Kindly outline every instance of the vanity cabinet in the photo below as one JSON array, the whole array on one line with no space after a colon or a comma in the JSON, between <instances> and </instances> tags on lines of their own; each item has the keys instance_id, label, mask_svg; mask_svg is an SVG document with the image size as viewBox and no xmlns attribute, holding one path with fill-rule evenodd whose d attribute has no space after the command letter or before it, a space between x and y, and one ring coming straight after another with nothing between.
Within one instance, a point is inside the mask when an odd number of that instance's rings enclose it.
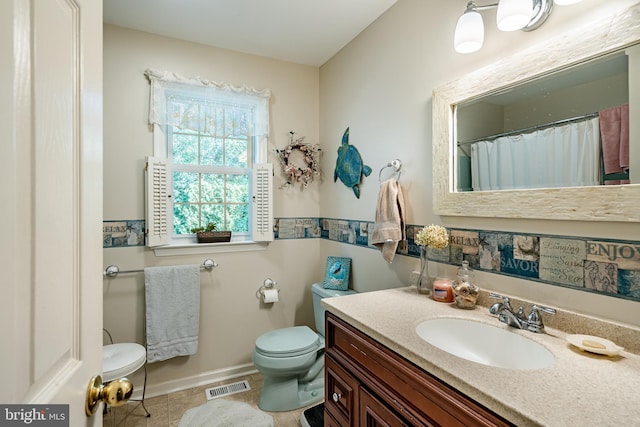
<instances>
[{"instance_id":1,"label":"vanity cabinet","mask_svg":"<svg viewBox=\"0 0 640 427\"><path fill-rule=\"evenodd\" d=\"M459 392L351 326L331 313L326 311L325 404L325 427L343 426L509 426L513 424Z\"/></svg>"}]
</instances>

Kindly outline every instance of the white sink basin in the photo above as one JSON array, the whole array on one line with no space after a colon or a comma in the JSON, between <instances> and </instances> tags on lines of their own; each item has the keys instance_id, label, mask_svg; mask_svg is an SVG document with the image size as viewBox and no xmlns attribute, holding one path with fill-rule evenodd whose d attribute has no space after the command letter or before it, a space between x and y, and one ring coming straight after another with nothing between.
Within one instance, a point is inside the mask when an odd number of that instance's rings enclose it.
<instances>
[{"instance_id":1,"label":"white sink basin","mask_svg":"<svg viewBox=\"0 0 640 427\"><path fill-rule=\"evenodd\" d=\"M523 370L535 370L551 366L555 359L552 353L539 343L508 330L495 326L470 320L454 318L438 318L422 322L416 328L417 335L427 342L453 355L478 363L496 367Z\"/></svg>"}]
</instances>

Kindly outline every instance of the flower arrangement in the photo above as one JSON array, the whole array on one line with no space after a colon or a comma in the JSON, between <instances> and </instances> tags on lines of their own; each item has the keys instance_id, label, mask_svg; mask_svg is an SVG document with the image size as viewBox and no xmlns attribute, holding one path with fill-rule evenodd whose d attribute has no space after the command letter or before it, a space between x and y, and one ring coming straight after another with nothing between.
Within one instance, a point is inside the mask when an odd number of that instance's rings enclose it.
<instances>
[{"instance_id":1,"label":"flower arrangement","mask_svg":"<svg viewBox=\"0 0 640 427\"><path fill-rule=\"evenodd\" d=\"M301 183L304 188L314 181L314 177L321 175L319 154L321 151L320 145L304 143L305 137L298 138L294 142L293 138L294 132L290 131L291 143L282 150L276 150L281 164L283 173L287 180L287 185L297 182ZM295 164L290 161L290 156L295 151L299 151L304 157L304 164L300 166Z\"/></svg>"},{"instance_id":2,"label":"flower arrangement","mask_svg":"<svg viewBox=\"0 0 640 427\"><path fill-rule=\"evenodd\" d=\"M444 227L437 225L431 224L431 225L423 227L416 235L414 240L417 245L423 246L427 246L436 248L440 249L448 246L449 242L449 236L447 231Z\"/></svg>"},{"instance_id":3,"label":"flower arrangement","mask_svg":"<svg viewBox=\"0 0 640 427\"><path fill-rule=\"evenodd\" d=\"M417 283L417 289L420 294L430 294L434 278L429 276L428 267L427 247L431 247L441 249L447 247L449 243L449 236L447 230L441 226L432 224L424 227L415 234L414 241L416 244L420 246L420 271Z\"/></svg>"}]
</instances>

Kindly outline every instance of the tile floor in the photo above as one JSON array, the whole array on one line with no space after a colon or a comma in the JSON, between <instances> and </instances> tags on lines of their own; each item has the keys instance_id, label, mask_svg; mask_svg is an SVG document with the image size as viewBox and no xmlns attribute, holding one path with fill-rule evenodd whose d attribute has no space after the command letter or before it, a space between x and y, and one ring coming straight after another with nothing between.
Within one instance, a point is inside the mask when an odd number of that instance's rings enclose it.
<instances>
[{"instance_id":1,"label":"tile floor","mask_svg":"<svg viewBox=\"0 0 640 427\"><path fill-rule=\"evenodd\" d=\"M150 413L151 417L146 417L143 409L138 402L130 402L126 405L115 409L110 409L103 417L103 423L105 427L111 426L124 427L177 427L184 412L207 402L205 390L215 386L247 380L250 386L251 390L223 397L225 399L245 402L258 409L259 396L262 385L262 375L258 373L245 377L237 378L208 385L189 389L169 394L145 399L145 405ZM274 418L274 427L299 427L301 414L306 408L287 412L268 412Z\"/></svg>"}]
</instances>

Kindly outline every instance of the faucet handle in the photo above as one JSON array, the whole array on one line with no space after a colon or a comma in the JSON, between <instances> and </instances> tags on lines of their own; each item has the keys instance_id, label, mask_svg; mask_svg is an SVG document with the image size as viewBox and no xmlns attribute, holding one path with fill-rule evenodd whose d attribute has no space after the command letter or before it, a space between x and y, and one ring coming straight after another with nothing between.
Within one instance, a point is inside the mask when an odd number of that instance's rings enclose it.
<instances>
[{"instance_id":1,"label":"faucet handle","mask_svg":"<svg viewBox=\"0 0 640 427\"><path fill-rule=\"evenodd\" d=\"M553 308L551 308L543 306L539 306L534 304L531 309L533 313L533 311L541 310L547 313L551 314L555 314L556 312L557 311Z\"/></svg>"},{"instance_id":2,"label":"faucet handle","mask_svg":"<svg viewBox=\"0 0 640 427\"><path fill-rule=\"evenodd\" d=\"M534 304L531 309L531 311L527 319L528 329L533 332L540 333L544 331L544 327L542 317L539 312L541 310L547 313L551 314L555 314L556 310L548 307L540 306Z\"/></svg>"},{"instance_id":3,"label":"faucet handle","mask_svg":"<svg viewBox=\"0 0 640 427\"><path fill-rule=\"evenodd\" d=\"M489 296L492 298L497 299L501 299L503 302L504 309L505 308L509 310L513 310L512 309L510 302L510 298L508 297L503 296L499 294L493 293L489 293Z\"/></svg>"}]
</instances>

